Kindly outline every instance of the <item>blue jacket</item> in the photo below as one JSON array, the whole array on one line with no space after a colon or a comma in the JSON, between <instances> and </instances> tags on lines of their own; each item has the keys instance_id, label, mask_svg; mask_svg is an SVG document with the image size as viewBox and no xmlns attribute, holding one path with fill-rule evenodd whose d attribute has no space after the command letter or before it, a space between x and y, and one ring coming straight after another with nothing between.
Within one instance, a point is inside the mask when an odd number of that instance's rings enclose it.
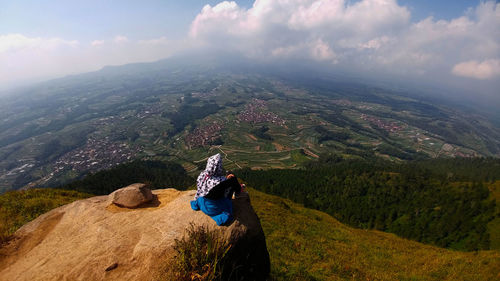
<instances>
[{"instance_id":1,"label":"blue jacket","mask_svg":"<svg viewBox=\"0 0 500 281\"><path fill-rule=\"evenodd\" d=\"M191 208L196 211L200 210L204 213L212 218L219 226L228 223L232 218L232 203L230 199L224 198L216 200L209 199L202 197L200 197L195 200L191 201L190 200Z\"/></svg>"}]
</instances>

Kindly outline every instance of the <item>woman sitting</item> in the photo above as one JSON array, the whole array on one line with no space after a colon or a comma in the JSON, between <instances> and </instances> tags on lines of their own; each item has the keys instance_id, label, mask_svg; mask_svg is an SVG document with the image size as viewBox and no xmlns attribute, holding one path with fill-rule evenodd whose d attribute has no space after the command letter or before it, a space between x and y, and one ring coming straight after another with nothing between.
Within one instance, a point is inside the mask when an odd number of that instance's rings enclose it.
<instances>
[{"instance_id":1,"label":"woman sitting","mask_svg":"<svg viewBox=\"0 0 500 281\"><path fill-rule=\"evenodd\" d=\"M200 210L207 215L214 219L218 226L229 223L232 219L232 205L231 198L235 192L237 196L241 192L242 188L235 176L231 174L224 176L224 172L222 166L222 159L219 153L208 158L207 164L205 170L201 172L197 179L197 192L193 201L190 202L192 209L196 211Z\"/></svg>"}]
</instances>

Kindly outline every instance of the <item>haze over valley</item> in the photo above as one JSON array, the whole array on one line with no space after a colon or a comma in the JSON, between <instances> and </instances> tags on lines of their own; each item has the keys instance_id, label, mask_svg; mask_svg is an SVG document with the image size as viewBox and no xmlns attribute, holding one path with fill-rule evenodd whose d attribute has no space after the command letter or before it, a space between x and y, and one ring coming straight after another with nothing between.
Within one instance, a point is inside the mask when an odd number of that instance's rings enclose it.
<instances>
[{"instance_id":1,"label":"haze over valley","mask_svg":"<svg viewBox=\"0 0 500 281\"><path fill-rule=\"evenodd\" d=\"M322 154L335 153L354 158L380 157L396 161L442 157L457 157L498 156L500 149L500 133L496 125L472 109L458 108L437 99L412 97L410 93L348 81L344 82L335 77L319 77L298 70L288 73L279 69L267 69L264 76L259 65L250 69L239 63L228 67L219 61L205 61L180 57L152 63L106 68L97 72L47 82L8 99L2 104L1 163L1 186L3 190L34 186L52 186L91 172L95 172L137 159L168 160L180 162L188 171L194 172L210 152L220 152L224 154L230 169L249 167L255 169L298 167L304 161L316 159Z\"/></svg>"}]
</instances>

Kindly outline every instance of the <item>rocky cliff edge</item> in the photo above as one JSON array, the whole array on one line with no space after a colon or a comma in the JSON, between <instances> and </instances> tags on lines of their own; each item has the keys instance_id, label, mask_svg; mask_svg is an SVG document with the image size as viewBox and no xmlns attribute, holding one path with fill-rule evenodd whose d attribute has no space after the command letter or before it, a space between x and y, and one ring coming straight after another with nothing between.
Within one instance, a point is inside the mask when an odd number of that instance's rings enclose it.
<instances>
[{"instance_id":1,"label":"rocky cliff edge","mask_svg":"<svg viewBox=\"0 0 500 281\"><path fill-rule=\"evenodd\" d=\"M232 245L232 250L245 272L246 280L264 280L269 272L269 258L262 229L260 222L251 205L248 195L233 199L234 216L235 220L228 226L218 227L213 220L201 212L195 212L190 207L189 201L193 198L195 191L180 191L173 189L153 190L153 200L134 209L124 208L112 203L111 196L100 196L77 201L46 213L20 228L14 235L14 239L0 249L0 280L154 280L157 272L162 270L168 260L175 257L173 247L176 239L182 238L190 224L206 226L221 229L224 236Z\"/></svg>"}]
</instances>

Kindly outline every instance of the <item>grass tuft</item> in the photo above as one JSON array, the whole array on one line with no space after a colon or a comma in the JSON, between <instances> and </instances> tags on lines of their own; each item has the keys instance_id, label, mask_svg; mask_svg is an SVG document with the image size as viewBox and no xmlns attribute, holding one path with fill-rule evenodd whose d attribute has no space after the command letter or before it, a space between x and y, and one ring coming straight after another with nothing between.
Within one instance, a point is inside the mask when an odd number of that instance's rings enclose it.
<instances>
[{"instance_id":1,"label":"grass tuft","mask_svg":"<svg viewBox=\"0 0 500 281\"><path fill-rule=\"evenodd\" d=\"M225 280L229 274L230 267L226 265L231 247L223 235L222 231L218 229L211 229L207 226L196 226L191 223L185 236L181 239L176 239L174 247L175 255L162 273L160 279L165 280L194 281L214 281Z\"/></svg>"}]
</instances>

